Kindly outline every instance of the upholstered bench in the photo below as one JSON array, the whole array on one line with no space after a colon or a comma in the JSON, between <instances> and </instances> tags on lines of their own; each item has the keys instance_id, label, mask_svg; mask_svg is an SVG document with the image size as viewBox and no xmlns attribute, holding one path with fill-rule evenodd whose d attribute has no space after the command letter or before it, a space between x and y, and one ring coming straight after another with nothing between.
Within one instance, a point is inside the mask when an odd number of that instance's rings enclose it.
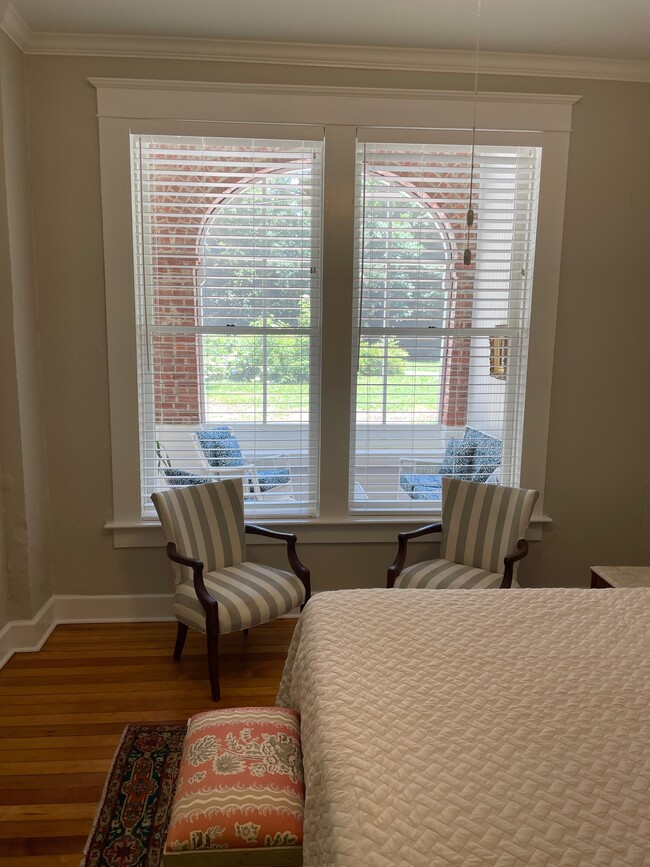
<instances>
[{"instance_id":1,"label":"upholstered bench","mask_svg":"<svg viewBox=\"0 0 650 867\"><path fill-rule=\"evenodd\" d=\"M298 713L291 708L254 707L216 710L198 714L190 719L184 744L180 770L165 847L163 867L182 867L256 865L263 867L297 867L302 864L302 835L304 792Z\"/></svg>"}]
</instances>

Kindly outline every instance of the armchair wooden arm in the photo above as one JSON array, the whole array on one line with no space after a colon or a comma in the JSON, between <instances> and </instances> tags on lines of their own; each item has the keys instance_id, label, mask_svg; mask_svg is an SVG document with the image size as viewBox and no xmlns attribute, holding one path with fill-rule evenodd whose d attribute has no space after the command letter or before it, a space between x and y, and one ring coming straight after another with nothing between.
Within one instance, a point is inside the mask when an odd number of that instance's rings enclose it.
<instances>
[{"instance_id":1,"label":"armchair wooden arm","mask_svg":"<svg viewBox=\"0 0 650 867\"><path fill-rule=\"evenodd\" d=\"M178 564L189 567L193 570L193 581L196 594L203 607L210 615L217 614L218 608L218 602L209 593L204 583L203 574L204 565L202 561L188 557L177 552L175 543L169 542L166 547L166 552L169 559Z\"/></svg>"},{"instance_id":2,"label":"armchair wooden arm","mask_svg":"<svg viewBox=\"0 0 650 867\"><path fill-rule=\"evenodd\" d=\"M522 559L527 555L529 548L527 541L523 538L518 540L516 551L508 555L504 559L504 565L505 567L503 580L501 584L501 589L511 588L513 577L513 569L514 563Z\"/></svg>"},{"instance_id":3,"label":"armchair wooden arm","mask_svg":"<svg viewBox=\"0 0 650 867\"><path fill-rule=\"evenodd\" d=\"M442 531L442 522L436 522L411 531L405 531L398 534L398 551L395 559L387 571L387 588L393 588L396 579L402 571L406 558L408 541L415 538L428 534Z\"/></svg>"},{"instance_id":4,"label":"armchair wooden arm","mask_svg":"<svg viewBox=\"0 0 650 867\"><path fill-rule=\"evenodd\" d=\"M300 560L297 554L296 549L297 538L295 534L281 532L257 525L245 523L245 532L251 534L275 539L286 542L287 546L287 554L290 565L294 573L299 579L305 588L305 604L309 599L311 594L310 583L310 571Z\"/></svg>"}]
</instances>

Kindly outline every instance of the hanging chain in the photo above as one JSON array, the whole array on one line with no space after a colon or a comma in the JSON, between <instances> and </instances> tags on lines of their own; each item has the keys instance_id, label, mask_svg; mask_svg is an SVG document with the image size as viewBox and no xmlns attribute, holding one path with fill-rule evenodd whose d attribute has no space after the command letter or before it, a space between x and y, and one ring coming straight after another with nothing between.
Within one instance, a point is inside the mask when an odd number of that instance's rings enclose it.
<instances>
[{"instance_id":1,"label":"hanging chain","mask_svg":"<svg viewBox=\"0 0 650 867\"><path fill-rule=\"evenodd\" d=\"M472 255L470 247L470 231L474 221L473 196L475 161L476 127L478 96L478 76L479 56L480 34L480 21L482 0L477 0L475 31L474 77L474 96L472 126L472 135L470 163L469 199L466 220L467 229L466 234L466 247L464 253L463 260L465 265L470 265L472 261Z\"/></svg>"}]
</instances>

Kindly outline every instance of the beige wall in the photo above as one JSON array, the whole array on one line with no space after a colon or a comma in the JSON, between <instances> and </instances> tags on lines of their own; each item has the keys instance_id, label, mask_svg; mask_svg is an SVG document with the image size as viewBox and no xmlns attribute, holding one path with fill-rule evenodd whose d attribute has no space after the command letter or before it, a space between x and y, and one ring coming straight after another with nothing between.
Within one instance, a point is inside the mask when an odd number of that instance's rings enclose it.
<instances>
[{"instance_id":1,"label":"beige wall","mask_svg":"<svg viewBox=\"0 0 650 867\"><path fill-rule=\"evenodd\" d=\"M6 596L5 616L13 619L30 618L52 594L46 541L48 513L45 439L39 345L38 305L33 274L33 247L28 162L27 99L28 61L5 35L0 33L0 80L2 123L0 205L0 246L2 253L1 349L2 367L0 390L2 410L0 424L0 463L2 470L2 497L4 534L2 579Z\"/></svg>"},{"instance_id":2,"label":"beige wall","mask_svg":"<svg viewBox=\"0 0 650 867\"><path fill-rule=\"evenodd\" d=\"M6 449L4 443L10 426L7 422L13 408L11 380L15 365L13 358L12 295L8 289L11 285L11 267L10 262L8 217L6 203L6 173L4 153L4 102L2 90L0 85L0 406L4 409L0 414L0 477L4 480L4 467L7 462ZM9 583L6 539L6 500L3 482L0 486L0 630L9 619L8 602L8 593ZM0 74L5 54L0 53ZM0 42L0 52L4 47Z\"/></svg>"},{"instance_id":3,"label":"beige wall","mask_svg":"<svg viewBox=\"0 0 650 867\"><path fill-rule=\"evenodd\" d=\"M491 90L583 94L575 109L571 144L547 474L546 511L555 521L520 570L523 582L538 585L586 585L590 563L650 563L648 470L650 454L650 403L647 397L650 365L645 324L650 321L649 198L650 85L572 80L488 77L480 85ZM33 56L29 58L30 178L32 183L36 266L43 364L43 420L49 456L47 484L52 493L51 525L47 551L54 593L155 593L170 590L171 580L160 549L115 549L103 525L111 516L111 473L98 145L95 94L87 76L454 89L471 89L469 76L193 62ZM312 568L314 589L381 585L395 545L303 546L301 556Z\"/></svg>"}]
</instances>

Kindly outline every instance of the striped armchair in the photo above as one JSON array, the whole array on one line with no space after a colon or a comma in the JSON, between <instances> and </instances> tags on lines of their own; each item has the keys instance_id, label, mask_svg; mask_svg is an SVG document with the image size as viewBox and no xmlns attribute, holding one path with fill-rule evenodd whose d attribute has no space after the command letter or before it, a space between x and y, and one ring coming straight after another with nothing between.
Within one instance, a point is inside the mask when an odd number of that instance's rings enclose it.
<instances>
[{"instance_id":1,"label":"striped armchair","mask_svg":"<svg viewBox=\"0 0 650 867\"><path fill-rule=\"evenodd\" d=\"M528 554L528 545L524 537L535 504L539 495L537 491L461 480L452 478L442 478L442 522L398 534L398 554L387 573L387 586L405 588L507 588L518 585L516 579L516 563ZM442 532L440 558L421 562L404 568L409 540L434 532Z\"/></svg>"},{"instance_id":2,"label":"striped armchair","mask_svg":"<svg viewBox=\"0 0 650 867\"><path fill-rule=\"evenodd\" d=\"M242 478L234 478L152 493L152 498L167 540L167 555L174 565L176 587L173 611L179 623L173 659L180 660L189 627L206 633L210 682L213 700L219 700L218 635L247 629L278 617L306 603L310 596L310 572L300 561L296 552L296 536L244 523ZM286 541L290 572L249 561L246 555L245 533Z\"/></svg>"}]
</instances>

